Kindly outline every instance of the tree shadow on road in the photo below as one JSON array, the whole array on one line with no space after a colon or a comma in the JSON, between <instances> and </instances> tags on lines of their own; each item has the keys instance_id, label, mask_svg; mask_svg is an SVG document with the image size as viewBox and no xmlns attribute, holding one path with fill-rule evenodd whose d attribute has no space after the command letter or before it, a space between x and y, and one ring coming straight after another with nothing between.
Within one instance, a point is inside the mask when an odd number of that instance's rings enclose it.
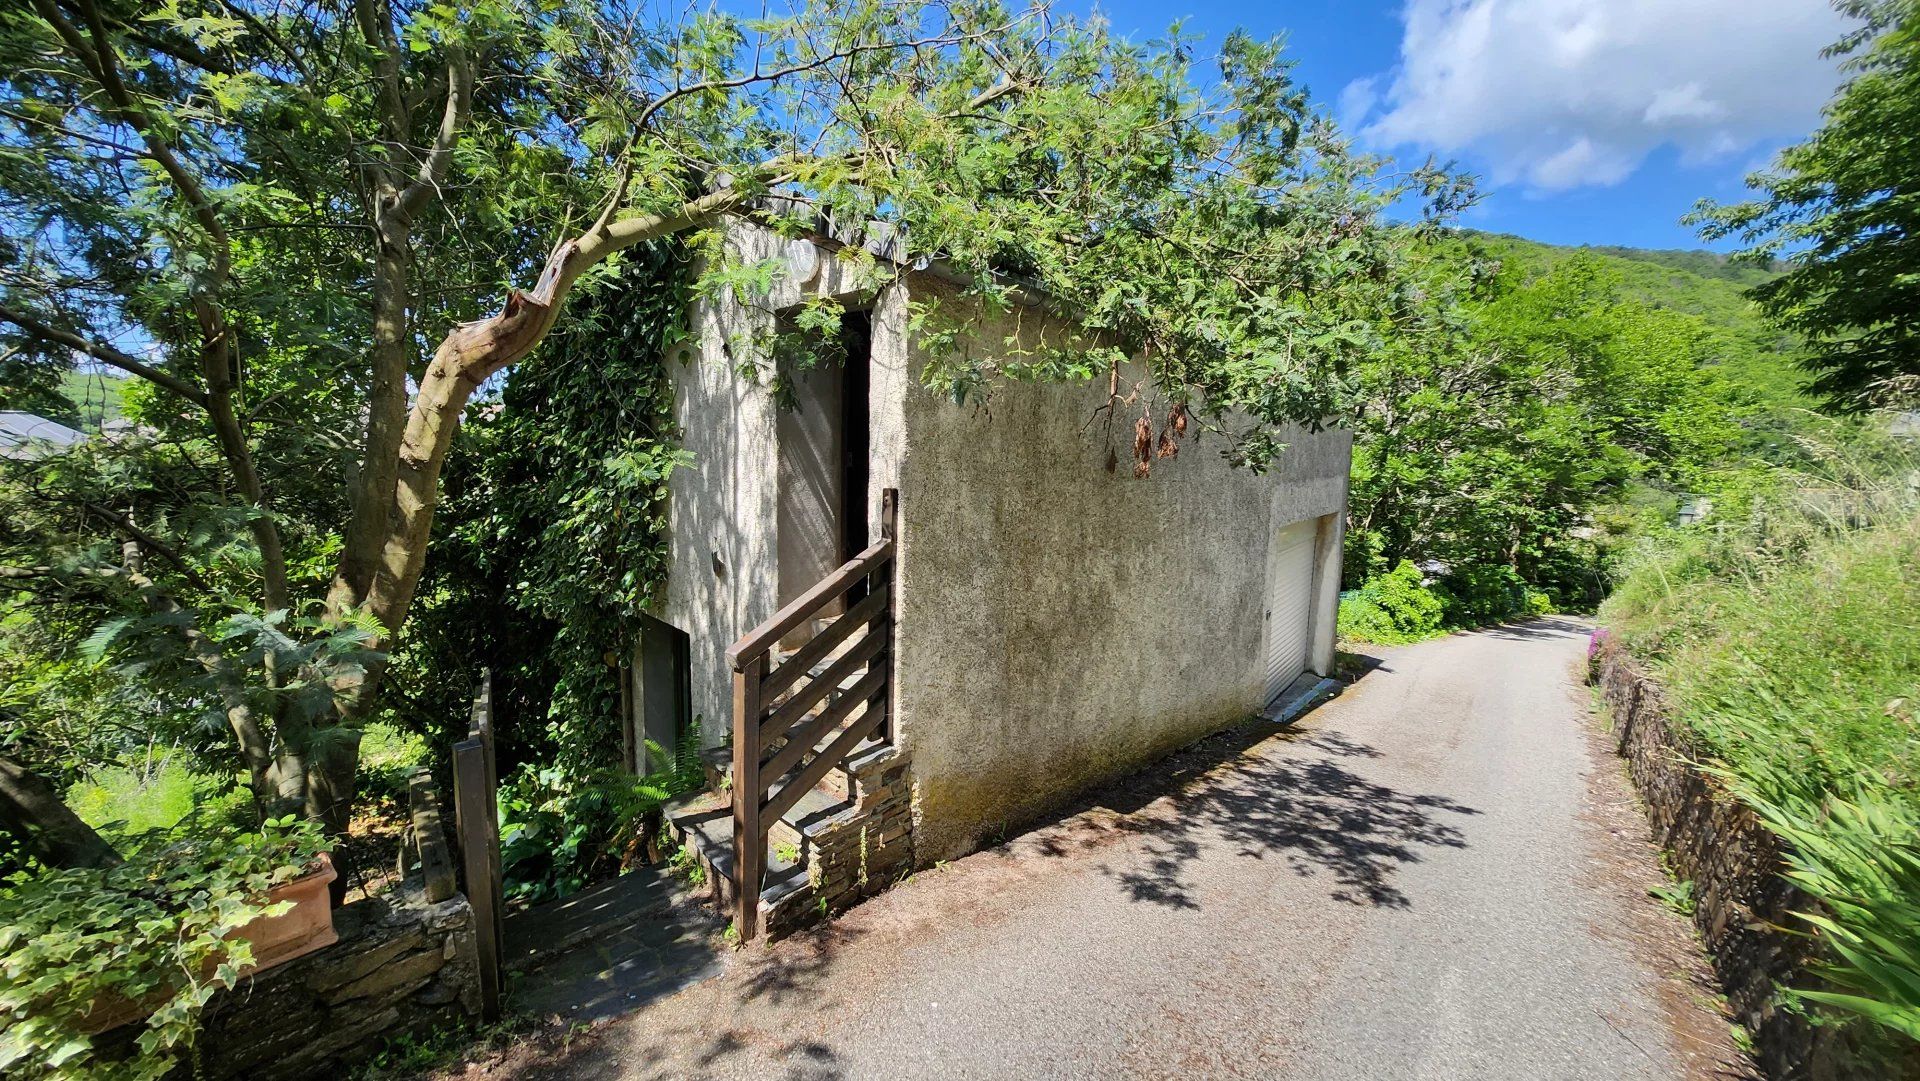
<instances>
[{"instance_id":1,"label":"tree shadow on road","mask_svg":"<svg viewBox=\"0 0 1920 1081\"><path fill-rule=\"evenodd\" d=\"M1280 860L1298 877L1331 876L1333 898L1357 905L1405 908L1412 902L1391 880L1399 866L1421 860L1423 848L1465 848L1465 836L1451 819L1480 812L1443 796L1406 793L1365 778L1347 766L1350 760L1382 758L1381 751L1334 732L1321 732L1271 744L1249 755L1239 739L1209 741L1175 758L1180 760L1212 747L1213 769L1200 762L1175 762L1173 770L1138 776L1098 803L1121 814L1111 827L1138 839L1136 860L1104 868L1133 900L1178 909L1200 909L1199 862L1225 847L1237 858Z\"/></svg>"},{"instance_id":2,"label":"tree shadow on road","mask_svg":"<svg viewBox=\"0 0 1920 1081\"><path fill-rule=\"evenodd\" d=\"M1517 640L1542 640L1585 636L1593 631L1592 625L1569 617L1549 616L1518 622L1495 625L1464 633L1472 635Z\"/></svg>"},{"instance_id":3,"label":"tree shadow on road","mask_svg":"<svg viewBox=\"0 0 1920 1081\"><path fill-rule=\"evenodd\" d=\"M791 1016L796 1006L830 1010L838 999L829 975L837 954L863 935L854 925L830 923L788 937L777 950L754 945L736 954L730 972L705 986L714 1007L694 1025L680 1019L686 1011L653 1014L652 1023L603 1025L580 1031L578 1014L557 1018L553 1026L522 1048L510 1049L488 1068L489 1075L521 1081L701 1081L746 1075L796 1081L837 1081L845 1075L838 1051L819 1039L744 1020L755 1008L788 1007L773 1015ZM558 1040L559 1048L539 1046Z\"/></svg>"}]
</instances>

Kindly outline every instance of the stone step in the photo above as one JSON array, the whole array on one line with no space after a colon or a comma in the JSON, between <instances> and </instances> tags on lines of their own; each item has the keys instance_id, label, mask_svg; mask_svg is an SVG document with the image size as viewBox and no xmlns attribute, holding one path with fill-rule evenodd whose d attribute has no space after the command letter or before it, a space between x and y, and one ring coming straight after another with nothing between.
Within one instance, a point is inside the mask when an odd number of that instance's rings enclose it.
<instances>
[{"instance_id":1,"label":"stone step","mask_svg":"<svg viewBox=\"0 0 1920 1081\"><path fill-rule=\"evenodd\" d=\"M688 900L688 895L663 867L641 866L567 897L506 914L503 923L502 965L511 972L537 966L586 942L621 932L636 924L663 917Z\"/></svg>"},{"instance_id":2,"label":"stone step","mask_svg":"<svg viewBox=\"0 0 1920 1081\"><path fill-rule=\"evenodd\" d=\"M828 772L817 787L839 801L855 801L860 794L857 779L890 745L875 736L858 743L840 765ZM716 792L730 790L732 765L730 744L702 750L701 755L708 791ZM815 748L815 754L824 752L842 729L837 729L822 738Z\"/></svg>"},{"instance_id":3,"label":"stone step","mask_svg":"<svg viewBox=\"0 0 1920 1081\"><path fill-rule=\"evenodd\" d=\"M667 823L682 845L690 849L706 870L711 895L722 907L732 903L734 868L732 807L708 794L669 805L666 816ZM780 850L784 846L769 836L765 860L766 870L760 895L763 908L776 905L808 886L808 877L804 854L795 859L783 859Z\"/></svg>"}]
</instances>

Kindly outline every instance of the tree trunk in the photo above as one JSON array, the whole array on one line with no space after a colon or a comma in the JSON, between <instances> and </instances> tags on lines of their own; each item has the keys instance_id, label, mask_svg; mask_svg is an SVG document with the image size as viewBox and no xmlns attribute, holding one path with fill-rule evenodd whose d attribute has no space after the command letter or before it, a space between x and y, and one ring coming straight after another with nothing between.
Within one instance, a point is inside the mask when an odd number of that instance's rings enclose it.
<instances>
[{"instance_id":1,"label":"tree trunk","mask_svg":"<svg viewBox=\"0 0 1920 1081\"><path fill-rule=\"evenodd\" d=\"M52 784L13 760L0 755L0 829L15 836L35 858L52 867L108 867L122 862L115 850L63 802Z\"/></svg>"}]
</instances>

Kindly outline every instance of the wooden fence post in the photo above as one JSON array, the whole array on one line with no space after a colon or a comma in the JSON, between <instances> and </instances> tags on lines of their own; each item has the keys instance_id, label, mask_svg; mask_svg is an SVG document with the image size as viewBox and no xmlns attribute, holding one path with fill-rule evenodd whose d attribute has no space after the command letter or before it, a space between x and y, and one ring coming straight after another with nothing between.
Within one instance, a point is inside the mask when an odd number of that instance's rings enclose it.
<instances>
[{"instance_id":1,"label":"wooden fence post","mask_svg":"<svg viewBox=\"0 0 1920 1081\"><path fill-rule=\"evenodd\" d=\"M491 901L493 936L497 958L500 944L504 942L504 918L503 883L499 842L497 800L498 778L495 745L496 715L490 668L482 667L472 709L469 738L479 741L484 753L484 769L488 864L488 881L491 885Z\"/></svg>"},{"instance_id":2,"label":"wooden fence post","mask_svg":"<svg viewBox=\"0 0 1920 1081\"><path fill-rule=\"evenodd\" d=\"M439 799L428 770L420 770L409 779L409 788L414 849L417 853L426 901L436 904L447 900L457 893L455 871L448 850Z\"/></svg>"},{"instance_id":3,"label":"wooden fence post","mask_svg":"<svg viewBox=\"0 0 1920 1081\"><path fill-rule=\"evenodd\" d=\"M877 666L884 666L887 672L885 690L877 705L886 713L877 732L881 742L891 746L895 741L895 723L892 698L897 685L894 661L896 653L898 623L895 617L898 590L890 587L899 580L898 570L901 554L898 536L898 489L889 487L882 490L880 531L882 539L892 543L893 551L882 572L884 582L889 588L888 610L886 614L888 629L888 641L884 653L874 661ZM876 708L870 703L868 708Z\"/></svg>"},{"instance_id":4,"label":"wooden fence post","mask_svg":"<svg viewBox=\"0 0 1920 1081\"><path fill-rule=\"evenodd\" d=\"M498 841L496 811L488 777L485 746L478 738L468 738L453 747L454 799L463 878L469 902L473 911L483 1016L486 1021L497 1020L500 1015L500 941L499 882L497 877Z\"/></svg>"}]
</instances>

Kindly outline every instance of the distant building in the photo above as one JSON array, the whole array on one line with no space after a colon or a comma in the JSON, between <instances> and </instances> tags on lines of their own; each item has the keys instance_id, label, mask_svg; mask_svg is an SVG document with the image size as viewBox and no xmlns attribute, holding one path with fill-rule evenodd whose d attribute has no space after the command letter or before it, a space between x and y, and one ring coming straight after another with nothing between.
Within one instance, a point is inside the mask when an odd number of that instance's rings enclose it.
<instances>
[{"instance_id":1,"label":"distant building","mask_svg":"<svg viewBox=\"0 0 1920 1081\"><path fill-rule=\"evenodd\" d=\"M72 446L85 441L88 437L85 433L31 413L14 411L0 411L0 455L12 459L28 459Z\"/></svg>"},{"instance_id":2,"label":"distant building","mask_svg":"<svg viewBox=\"0 0 1920 1081\"><path fill-rule=\"evenodd\" d=\"M1683 526L1693 524L1705 519L1711 514L1713 506L1712 500L1704 496L1688 494L1683 494L1676 515L1676 524Z\"/></svg>"}]
</instances>

